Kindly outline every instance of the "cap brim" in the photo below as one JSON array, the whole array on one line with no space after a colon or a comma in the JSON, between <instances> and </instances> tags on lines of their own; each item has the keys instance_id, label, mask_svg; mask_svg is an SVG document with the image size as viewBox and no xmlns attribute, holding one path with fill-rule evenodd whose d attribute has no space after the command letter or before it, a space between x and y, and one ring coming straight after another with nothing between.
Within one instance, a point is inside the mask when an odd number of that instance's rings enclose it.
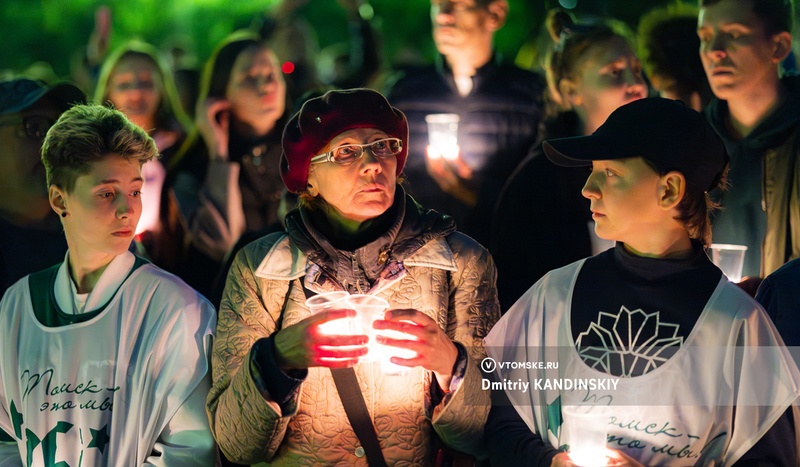
<instances>
[{"instance_id":1,"label":"cap brim","mask_svg":"<svg viewBox=\"0 0 800 467\"><path fill-rule=\"evenodd\" d=\"M62 82L54 85L47 89L44 93L29 104L29 106L41 99L46 97L51 99L64 110L66 110L74 104L82 104L86 103L86 95L76 86L67 82Z\"/></svg>"},{"instance_id":2,"label":"cap brim","mask_svg":"<svg viewBox=\"0 0 800 467\"><path fill-rule=\"evenodd\" d=\"M605 155L601 153L602 145L597 144L593 135L553 139L543 141L543 149L547 157L554 163L560 166L569 167L578 167L591 165L592 160L597 160L608 159Z\"/></svg>"}]
</instances>

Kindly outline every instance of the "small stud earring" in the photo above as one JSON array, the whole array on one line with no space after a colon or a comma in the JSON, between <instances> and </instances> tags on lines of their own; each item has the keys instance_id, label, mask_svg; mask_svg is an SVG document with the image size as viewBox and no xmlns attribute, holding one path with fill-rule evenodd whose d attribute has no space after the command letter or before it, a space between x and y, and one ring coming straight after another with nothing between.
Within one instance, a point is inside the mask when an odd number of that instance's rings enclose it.
<instances>
[{"instance_id":1,"label":"small stud earring","mask_svg":"<svg viewBox=\"0 0 800 467\"><path fill-rule=\"evenodd\" d=\"M67 212L66 211L62 211L61 213L61 217L64 218L68 217L67 216Z\"/></svg>"}]
</instances>

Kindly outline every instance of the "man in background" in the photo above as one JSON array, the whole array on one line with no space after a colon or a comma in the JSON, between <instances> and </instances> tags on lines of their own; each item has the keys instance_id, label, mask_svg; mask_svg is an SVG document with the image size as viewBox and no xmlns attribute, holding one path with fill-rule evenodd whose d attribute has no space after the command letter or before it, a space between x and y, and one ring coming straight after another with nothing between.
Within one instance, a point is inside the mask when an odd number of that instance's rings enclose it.
<instances>
[{"instance_id":1,"label":"man in background","mask_svg":"<svg viewBox=\"0 0 800 467\"><path fill-rule=\"evenodd\" d=\"M782 76L781 63L792 51L793 3L789 0L700 0L697 31L701 42L700 56L711 87L716 97L706 109L707 118L724 142L731 158L730 189L719 198L723 208L713 221L714 242L747 245L743 275L750 277L740 285L753 294L761 278L774 271L790 259L800 256L800 165L797 160L800 149L797 139L800 122L800 80L796 77Z\"/></svg>"},{"instance_id":2,"label":"man in background","mask_svg":"<svg viewBox=\"0 0 800 467\"><path fill-rule=\"evenodd\" d=\"M504 62L493 48L494 34L502 28L509 13L507 0L431 0L431 17L434 41L440 55L435 64L403 71L387 91L387 98L407 115L410 129L410 155L405 171L409 182L408 191L422 204L454 217L460 229L483 244L488 245L491 212L500 190L508 177L535 141L543 107L541 101L544 83L539 75ZM425 117L431 114L458 114L458 150L456 159L447 159L434 151L428 154L428 132Z\"/></svg>"}]
</instances>

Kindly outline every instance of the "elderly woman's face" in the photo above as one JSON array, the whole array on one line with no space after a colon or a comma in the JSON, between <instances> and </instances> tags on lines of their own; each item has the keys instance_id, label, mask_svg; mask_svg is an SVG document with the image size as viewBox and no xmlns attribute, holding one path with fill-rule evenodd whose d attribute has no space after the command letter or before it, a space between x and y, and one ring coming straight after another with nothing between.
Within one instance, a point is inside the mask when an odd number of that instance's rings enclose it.
<instances>
[{"instance_id":1,"label":"elderly woman's face","mask_svg":"<svg viewBox=\"0 0 800 467\"><path fill-rule=\"evenodd\" d=\"M362 157L348 165L341 165L331 162L313 163L310 168L309 179L309 192L315 196L320 196L332 207L336 214L349 221L363 222L381 215L392 205L395 193L397 161L396 157L376 157L369 149L365 149ZM391 136L380 130L368 128L359 128L343 132L334 138L321 152L326 152L338 146L350 144L368 144Z\"/></svg>"}]
</instances>

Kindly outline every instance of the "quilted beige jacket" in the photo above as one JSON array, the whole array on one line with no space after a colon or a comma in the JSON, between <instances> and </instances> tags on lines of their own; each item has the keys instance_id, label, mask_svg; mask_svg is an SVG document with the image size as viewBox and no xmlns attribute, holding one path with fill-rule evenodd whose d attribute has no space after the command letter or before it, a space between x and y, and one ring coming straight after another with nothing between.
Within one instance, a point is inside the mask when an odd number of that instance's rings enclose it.
<instances>
[{"instance_id":1,"label":"quilted beige jacket","mask_svg":"<svg viewBox=\"0 0 800 467\"><path fill-rule=\"evenodd\" d=\"M217 441L228 458L239 463L268 462L272 465L367 465L366 458L356 455L359 442L346 417L329 371L325 368L311 368L294 399L282 407L259 390L251 374L250 351L256 341L309 316L300 279L304 277L308 288L318 292L313 275L306 272L312 265L286 234L280 233L261 238L240 251L231 267L220 308L217 333L212 356L213 386L207 401L209 419ZM403 261L402 272L390 279L378 279L369 293L384 297L392 308L415 308L433 317L453 340L464 344L469 353L469 363L461 384L432 408L430 385L436 384L431 372L418 367L406 376L384 376L375 364L359 364L355 368L366 404L371 414L388 465L429 465L433 460L435 432L453 449L482 455L483 428L490 406L489 392L481 389L481 375L477 365L485 355L482 340L500 316L495 286L496 272L490 254L475 241L457 232L430 241Z\"/></svg>"}]
</instances>

